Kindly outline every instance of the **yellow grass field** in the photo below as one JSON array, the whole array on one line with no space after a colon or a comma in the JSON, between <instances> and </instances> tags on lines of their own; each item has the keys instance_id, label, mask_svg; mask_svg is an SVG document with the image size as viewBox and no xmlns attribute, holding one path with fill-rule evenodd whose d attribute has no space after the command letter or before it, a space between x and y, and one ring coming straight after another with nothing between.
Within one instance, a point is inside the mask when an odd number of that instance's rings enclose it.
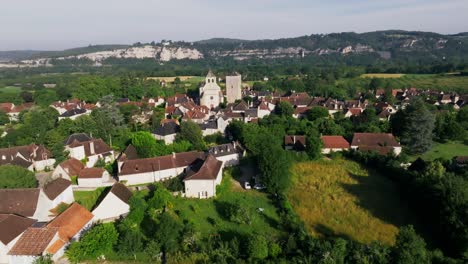
<instances>
[{"instance_id":1,"label":"yellow grass field","mask_svg":"<svg viewBox=\"0 0 468 264\"><path fill-rule=\"evenodd\" d=\"M368 74L363 74L359 77L364 78L400 78L404 76L404 74L394 74L376 73L370 73Z\"/></svg>"},{"instance_id":2,"label":"yellow grass field","mask_svg":"<svg viewBox=\"0 0 468 264\"><path fill-rule=\"evenodd\" d=\"M305 162L295 164L292 169L293 185L288 193L288 197L295 211L305 223L308 230L313 236L342 236L363 243L369 243L373 241L379 241L388 245L393 245L400 226L413 222L413 216L404 202L400 200L398 191L392 182L382 176L367 170L355 162L341 159L327 161Z\"/></svg>"}]
</instances>

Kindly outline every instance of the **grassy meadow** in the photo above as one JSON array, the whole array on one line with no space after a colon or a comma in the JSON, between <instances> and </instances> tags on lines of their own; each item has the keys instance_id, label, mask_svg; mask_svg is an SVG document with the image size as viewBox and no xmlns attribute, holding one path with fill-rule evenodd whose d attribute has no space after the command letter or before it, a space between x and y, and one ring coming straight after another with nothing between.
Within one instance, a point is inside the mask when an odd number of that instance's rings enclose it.
<instances>
[{"instance_id":1,"label":"grassy meadow","mask_svg":"<svg viewBox=\"0 0 468 264\"><path fill-rule=\"evenodd\" d=\"M428 151L420 156L423 160L434 160L439 158L446 159L451 159L456 156L468 156L468 145L464 144L461 142L454 142L450 141L445 143L439 143L435 142L432 148ZM412 156L411 159L415 159L419 156Z\"/></svg>"},{"instance_id":2,"label":"grassy meadow","mask_svg":"<svg viewBox=\"0 0 468 264\"><path fill-rule=\"evenodd\" d=\"M356 162L341 159L296 163L292 169L293 185L288 193L288 197L295 211L304 222L309 232L314 236L320 237L329 235L346 237L353 240L364 243L369 243L373 241L379 241L389 245L393 245L400 226L413 222L413 216L404 202L400 200L398 191L393 182L374 172L364 168Z\"/></svg>"},{"instance_id":3,"label":"grassy meadow","mask_svg":"<svg viewBox=\"0 0 468 264\"><path fill-rule=\"evenodd\" d=\"M87 209L91 211L97 204L99 199L102 199L105 193L106 188L101 187L93 191L74 191L74 195L75 201Z\"/></svg>"},{"instance_id":4,"label":"grassy meadow","mask_svg":"<svg viewBox=\"0 0 468 264\"><path fill-rule=\"evenodd\" d=\"M202 236L214 236L219 235L228 237L234 234L247 235L255 233L264 234L274 237L280 234L279 225L280 218L277 213L275 206L268 197L267 194L253 190L246 190L238 188L230 174L230 170L226 170L223 176L223 183L217 189L217 197L213 199L193 199L178 197L174 200L173 207L174 211L178 214L181 219L193 222L196 228L200 232ZM250 216L250 223L235 223L226 218L224 211L226 210L227 205L236 203L245 204L246 214ZM263 208L263 212L259 212L258 208Z\"/></svg>"}]
</instances>

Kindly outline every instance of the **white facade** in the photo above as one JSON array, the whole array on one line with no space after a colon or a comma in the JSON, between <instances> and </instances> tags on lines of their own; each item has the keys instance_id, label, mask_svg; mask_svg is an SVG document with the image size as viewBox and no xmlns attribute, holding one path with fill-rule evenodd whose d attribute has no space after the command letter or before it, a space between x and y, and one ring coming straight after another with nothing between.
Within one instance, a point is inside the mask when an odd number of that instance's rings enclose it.
<instances>
[{"instance_id":1,"label":"white facade","mask_svg":"<svg viewBox=\"0 0 468 264\"><path fill-rule=\"evenodd\" d=\"M8 243L7 245L3 244L0 240L0 264L4 264L9 263L9 257L7 254L18 240L22 234L22 233Z\"/></svg>"},{"instance_id":2,"label":"white facade","mask_svg":"<svg viewBox=\"0 0 468 264\"><path fill-rule=\"evenodd\" d=\"M200 92L200 105L205 106L206 106L211 109L214 108L218 107L220 103L221 103L223 98L222 96L221 89L216 82L216 77L210 72L205 79L205 83L204 86L200 87L199 94Z\"/></svg>"},{"instance_id":3,"label":"white facade","mask_svg":"<svg viewBox=\"0 0 468 264\"><path fill-rule=\"evenodd\" d=\"M164 136L153 134L154 137L158 140L163 140L166 145L172 144L175 140L177 134L172 134Z\"/></svg>"},{"instance_id":4,"label":"white facade","mask_svg":"<svg viewBox=\"0 0 468 264\"><path fill-rule=\"evenodd\" d=\"M216 159L223 162L223 167L227 167L234 166L239 164L240 158L241 155L239 153L235 153L233 154L221 156L216 156Z\"/></svg>"},{"instance_id":5,"label":"white facade","mask_svg":"<svg viewBox=\"0 0 468 264\"><path fill-rule=\"evenodd\" d=\"M92 212L94 215L93 221L95 222L99 221L104 222L111 221L117 219L121 216L128 214L130 210L130 206L124 202L111 192L109 192L99 205Z\"/></svg>"},{"instance_id":6,"label":"white facade","mask_svg":"<svg viewBox=\"0 0 468 264\"><path fill-rule=\"evenodd\" d=\"M34 167L36 171L42 171L46 169L47 168L52 169L54 166L56 160L51 158L51 159L36 161L34 163Z\"/></svg>"},{"instance_id":7,"label":"white facade","mask_svg":"<svg viewBox=\"0 0 468 264\"><path fill-rule=\"evenodd\" d=\"M184 171L186 167L179 167L177 168L172 168L164 170L159 171L155 171L142 173L125 175L119 175L119 181L126 181L126 185L136 185L149 183L161 181L169 179L177 176L184 172Z\"/></svg>"},{"instance_id":8,"label":"white facade","mask_svg":"<svg viewBox=\"0 0 468 264\"><path fill-rule=\"evenodd\" d=\"M207 198L214 197L216 194L216 186L220 184L222 179L222 169L220 169L217 175L216 179L212 180L200 179L190 179L185 181L185 193L186 197L191 198Z\"/></svg>"},{"instance_id":9,"label":"white facade","mask_svg":"<svg viewBox=\"0 0 468 264\"><path fill-rule=\"evenodd\" d=\"M61 178L66 179L71 181L71 176L78 176L76 175L69 175L59 164L54 170L52 174L52 178L54 179Z\"/></svg>"},{"instance_id":10,"label":"white facade","mask_svg":"<svg viewBox=\"0 0 468 264\"><path fill-rule=\"evenodd\" d=\"M340 152L344 150L347 150L347 147L346 149L342 148L322 148L321 153L324 154L330 154L332 152Z\"/></svg>"},{"instance_id":11,"label":"white facade","mask_svg":"<svg viewBox=\"0 0 468 264\"><path fill-rule=\"evenodd\" d=\"M81 187L102 187L106 185L106 184L104 183L109 182L110 178L109 172L104 170L102 177L96 178L82 178L78 177L78 186Z\"/></svg>"}]
</instances>

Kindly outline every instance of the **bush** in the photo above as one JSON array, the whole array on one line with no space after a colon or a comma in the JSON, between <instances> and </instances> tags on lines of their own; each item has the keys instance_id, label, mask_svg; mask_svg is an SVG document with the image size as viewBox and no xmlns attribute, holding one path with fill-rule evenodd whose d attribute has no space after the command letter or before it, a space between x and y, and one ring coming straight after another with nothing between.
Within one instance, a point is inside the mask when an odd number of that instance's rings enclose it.
<instances>
[{"instance_id":1,"label":"bush","mask_svg":"<svg viewBox=\"0 0 468 264\"><path fill-rule=\"evenodd\" d=\"M94 226L87 232L83 236L79 242L72 242L67 252L67 255L70 261L75 262L81 262L84 260L95 260L100 256L112 252L113 247L117 242L119 236L117 231L113 223L107 223L105 224L99 224Z\"/></svg>"},{"instance_id":2,"label":"bush","mask_svg":"<svg viewBox=\"0 0 468 264\"><path fill-rule=\"evenodd\" d=\"M33 172L18 166L12 165L5 165L0 167L0 188L33 188L37 187L37 181Z\"/></svg>"}]
</instances>

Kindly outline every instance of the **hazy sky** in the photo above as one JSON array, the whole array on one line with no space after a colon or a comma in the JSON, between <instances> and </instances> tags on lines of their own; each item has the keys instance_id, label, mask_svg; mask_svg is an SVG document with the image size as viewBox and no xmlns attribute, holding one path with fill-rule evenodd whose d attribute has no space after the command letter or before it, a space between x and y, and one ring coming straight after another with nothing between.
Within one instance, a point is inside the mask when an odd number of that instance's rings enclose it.
<instances>
[{"instance_id":1,"label":"hazy sky","mask_svg":"<svg viewBox=\"0 0 468 264\"><path fill-rule=\"evenodd\" d=\"M6 0L0 0L0 50L29 49L62 49L83 46L90 44L130 44L138 41L143 42L158 41L162 39L183 40L191 41L217 37L252 39L289 37L321 33L354 31L361 32L390 29L430 31L442 33L455 33L468 31L468 0L328 0L323 1L313 0L199 0L195 1L181 0Z\"/></svg>"}]
</instances>

